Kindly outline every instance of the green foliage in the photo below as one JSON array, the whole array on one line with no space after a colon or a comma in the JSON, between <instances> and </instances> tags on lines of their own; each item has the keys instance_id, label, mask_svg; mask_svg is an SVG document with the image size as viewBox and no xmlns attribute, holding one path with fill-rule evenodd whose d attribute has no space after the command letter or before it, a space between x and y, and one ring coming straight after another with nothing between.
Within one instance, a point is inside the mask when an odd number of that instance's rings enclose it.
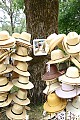
<instances>
[{"instance_id":1,"label":"green foliage","mask_svg":"<svg viewBox=\"0 0 80 120\"><path fill-rule=\"evenodd\" d=\"M58 24L59 28L59 33L65 33L66 34L71 31L75 31L75 32L79 33L80 29L80 0L70 0L67 2L60 2L59 9L60 10L59 13L59 26Z\"/></svg>"},{"instance_id":2,"label":"green foliage","mask_svg":"<svg viewBox=\"0 0 80 120\"><path fill-rule=\"evenodd\" d=\"M13 4L15 9L17 8L18 9L23 9L24 7L24 0L13 0Z\"/></svg>"}]
</instances>

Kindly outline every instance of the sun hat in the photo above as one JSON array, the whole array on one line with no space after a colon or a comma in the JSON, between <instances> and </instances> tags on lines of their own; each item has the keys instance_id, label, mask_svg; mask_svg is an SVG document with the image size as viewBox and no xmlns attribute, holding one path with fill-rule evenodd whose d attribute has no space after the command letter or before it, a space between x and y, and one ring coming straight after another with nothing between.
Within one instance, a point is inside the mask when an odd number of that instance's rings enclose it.
<instances>
[{"instance_id":1,"label":"sun hat","mask_svg":"<svg viewBox=\"0 0 80 120\"><path fill-rule=\"evenodd\" d=\"M62 85L55 90L56 95L61 98L72 98L78 95L79 95L80 91L79 93L80 89L78 88L77 88L74 86L68 84L62 83Z\"/></svg>"},{"instance_id":2,"label":"sun hat","mask_svg":"<svg viewBox=\"0 0 80 120\"><path fill-rule=\"evenodd\" d=\"M60 98L54 93L50 93L47 98L47 101L45 102L43 107L45 111L50 112L56 113L57 112L61 111L65 108L67 104L67 100L65 99Z\"/></svg>"},{"instance_id":3,"label":"sun hat","mask_svg":"<svg viewBox=\"0 0 80 120\"><path fill-rule=\"evenodd\" d=\"M45 64L52 64L64 62L65 60L69 59L70 56L69 55L65 55L62 50L58 49L51 51L51 60L50 60Z\"/></svg>"},{"instance_id":4,"label":"sun hat","mask_svg":"<svg viewBox=\"0 0 80 120\"><path fill-rule=\"evenodd\" d=\"M6 31L0 31L0 45L4 45L15 42L15 39L9 35L10 34Z\"/></svg>"},{"instance_id":5,"label":"sun hat","mask_svg":"<svg viewBox=\"0 0 80 120\"><path fill-rule=\"evenodd\" d=\"M15 103L14 105L6 110L6 115L9 119L10 118L22 119L26 118L26 111L24 107L24 106L19 105Z\"/></svg>"},{"instance_id":6,"label":"sun hat","mask_svg":"<svg viewBox=\"0 0 80 120\"><path fill-rule=\"evenodd\" d=\"M27 90L23 89L19 89L18 92L14 93L13 96L13 101L18 104L22 105L26 105L30 104L30 101L27 97L27 92L28 94Z\"/></svg>"},{"instance_id":7,"label":"sun hat","mask_svg":"<svg viewBox=\"0 0 80 120\"><path fill-rule=\"evenodd\" d=\"M75 32L72 32L68 33L68 34L64 39L63 41L66 51L71 54L80 52L80 44L79 35Z\"/></svg>"},{"instance_id":8,"label":"sun hat","mask_svg":"<svg viewBox=\"0 0 80 120\"><path fill-rule=\"evenodd\" d=\"M2 78L0 75L0 92L3 92L10 91L10 90L13 86L12 82L7 79L7 78L2 76Z\"/></svg>"},{"instance_id":9,"label":"sun hat","mask_svg":"<svg viewBox=\"0 0 80 120\"><path fill-rule=\"evenodd\" d=\"M19 61L16 66L15 65L13 71L14 71L19 74L25 76L30 76L30 73L26 70L28 70L28 64L25 62L21 62Z\"/></svg>"},{"instance_id":10,"label":"sun hat","mask_svg":"<svg viewBox=\"0 0 80 120\"><path fill-rule=\"evenodd\" d=\"M18 49L16 53L11 56L13 59L20 61L28 61L32 60L32 57L28 56L28 53L27 48L23 47L18 47Z\"/></svg>"},{"instance_id":11,"label":"sun hat","mask_svg":"<svg viewBox=\"0 0 80 120\"><path fill-rule=\"evenodd\" d=\"M13 33L12 36L13 37L16 39L20 38L20 33Z\"/></svg>"},{"instance_id":12,"label":"sun hat","mask_svg":"<svg viewBox=\"0 0 80 120\"><path fill-rule=\"evenodd\" d=\"M13 69L12 65L8 64L5 64L1 63L0 66L0 75L11 72Z\"/></svg>"},{"instance_id":13,"label":"sun hat","mask_svg":"<svg viewBox=\"0 0 80 120\"><path fill-rule=\"evenodd\" d=\"M58 35L56 33L52 33L54 34L50 34L47 38L46 41L49 46L50 44L50 42Z\"/></svg>"},{"instance_id":14,"label":"sun hat","mask_svg":"<svg viewBox=\"0 0 80 120\"><path fill-rule=\"evenodd\" d=\"M80 96L76 96L73 100L74 101L69 102L71 101L69 101L66 107L66 110L71 112L72 113L76 115L80 115Z\"/></svg>"},{"instance_id":15,"label":"sun hat","mask_svg":"<svg viewBox=\"0 0 80 120\"><path fill-rule=\"evenodd\" d=\"M78 68L74 66L71 66L67 68L67 70L65 74L61 76L59 80L61 80L61 82L68 83L66 84L79 85L80 83L80 79L79 72Z\"/></svg>"},{"instance_id":16,"label":"sun hat","mask_svg":"<svg viewBox=\"0 0 80 120\"><path fill-rule=\"evenodd\" d=\"M29 81L29 77L24 77L26 76L19 75L19 78L15 79L12 80L13 84L18 87L24 89L31 89L35 86Z\"/></svg>"},{"instance_id":17,"label":"sun hat","mask_svg":"<svg viewBox=\"0 0 80 120\"><path fill-rule=\"evenodd\" d=\"M6 93L0 93L0 107L4 107L7 106L11 103L12 99L12 94Z\"/></svg>"},{"instance_id":18,"label":"sun hat","mask_svg":"<svg viewBox=\"0 0 80 120\"><path fill-rule=\"evenodd\" d=\"M45 89L43 91L44 94L48 94L54 92L59 86L60 88L60 85L57 79L56 79L55 83L54 81L46 81L46 85L47 85Z\"/></svg>"},{"instance_id":19,"label":"sun hat","mask_svg":"<svg viewBox=\"0 0 80 120\"><path fill-rule=\"evenodd\" d=\"M31 34L26 32L22 32L20 35L20 38L15 40L25 44L30 45L32 44L30 42L31 38Z\"/></svg>"},{"instance_id":20,"label":"sun hat","mask_svg":"<svg viewBox=\"0 0 80 120\"><path fill-rule=\"evenodd\" d=\"M51 41L49 47L51 52L59 43L61 43L64 38L64 34L57 34L59 35L55 36L55 38Z\"/></svg>"},{"instance_id":21,"label":"sun hat","mask_svg":"<svg viewBox=\"0 0 80 120\"><path fill-rule=\"evenodd\" d=\"M58 71L57 66L53 64L51 65L50 66L50 70L49 72L46 66L46 71L44 75L42 76L42 80L46 80L44 81L48 80L55 79L62 75L60 71Z\"/></svg>"}]
</instances>

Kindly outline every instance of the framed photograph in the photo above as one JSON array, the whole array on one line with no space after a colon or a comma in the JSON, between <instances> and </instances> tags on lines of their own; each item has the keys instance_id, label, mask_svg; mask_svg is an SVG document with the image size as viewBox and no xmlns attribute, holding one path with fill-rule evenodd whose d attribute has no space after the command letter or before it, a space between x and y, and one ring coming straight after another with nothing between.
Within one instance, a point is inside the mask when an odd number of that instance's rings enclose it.
<instances>
[{"instance_id":1,"label":"framed photograph","mask_svg":"<svg viewBox=\"0 0 80 120\"><path fill-rule=\"evenodd\" d=\"M35 56L38 56L47 55L46 48L45 40L47 39L34 39L33 42L33 52Z\"/></svg>"}]
</instances>

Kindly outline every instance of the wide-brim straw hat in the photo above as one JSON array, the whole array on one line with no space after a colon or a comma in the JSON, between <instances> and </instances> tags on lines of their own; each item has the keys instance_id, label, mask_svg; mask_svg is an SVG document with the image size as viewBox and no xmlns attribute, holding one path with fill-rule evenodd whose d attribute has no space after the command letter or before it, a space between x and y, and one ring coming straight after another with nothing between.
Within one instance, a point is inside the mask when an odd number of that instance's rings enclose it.
<instances>
[{"instance_id":1,"label":"wide-brim straw hat","mask_svg":"<svg viewBox=\"0 0 80 120\"><path fill-rule=\"evenodd\" d=\"M52 51L51 52L51 60L50 60L45 64L52 64L64 62L65 60L69 59L70 55L64 55L63 51L59 49L57 49Z\"/></svg>"},{"instance_id":2,"label":"wide-brim straw hat","mask_svg":"<svg viewBox=\"0 0 80 120\"><path fill-rule=\"evenodd\" d=\"M50 43L57 35L58 34L55 33L51 34L47 37L45 41L46 41L49 46L50 44Z\"/></svg>"},{"instance_id":3,"label":"wide-brim straw hat","mask_svg":"<svg viewBox=\"0 0 80 120\"><path fill-rule=\"evenodd\" d=\"M56 113L63 110L66 106L67 104L67 100L65 99L60 98L54 93L52 93L48 95L47 100L44 104L44 106L43 106L45 111L53 113Z\"/></svg>"},{"instance_id":4,"label":"wide-brim straw hat","mask_svg":"<svg viewBox=\"0 0 80 120\"><path fill-rule=\"evenodd\" d=\"M2 100L0 98L0 107L4 107L9 105L11 103L12 99L12 94L6 93L0 93L0 96L3 96L1 97L6 99Z\"/></svg>"}]
</instances>

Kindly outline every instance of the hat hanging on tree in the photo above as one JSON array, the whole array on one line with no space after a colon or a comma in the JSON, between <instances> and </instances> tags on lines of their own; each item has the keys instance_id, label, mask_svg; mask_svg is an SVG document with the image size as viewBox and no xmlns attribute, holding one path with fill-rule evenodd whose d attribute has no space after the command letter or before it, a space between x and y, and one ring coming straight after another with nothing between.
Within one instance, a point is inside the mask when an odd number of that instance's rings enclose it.
<instances>
[{"instance_id":1,"label":"hat hanging on tree","mask_svg":"<svg viewBox=\"0 0 80 120\"><path fill-rule=\"evenodd\" d=\"M46 41L49 46L51 42L57 35L56 33L52 33L54 34L49 35L45 41Z\"/></svg>"}]
</instances>

